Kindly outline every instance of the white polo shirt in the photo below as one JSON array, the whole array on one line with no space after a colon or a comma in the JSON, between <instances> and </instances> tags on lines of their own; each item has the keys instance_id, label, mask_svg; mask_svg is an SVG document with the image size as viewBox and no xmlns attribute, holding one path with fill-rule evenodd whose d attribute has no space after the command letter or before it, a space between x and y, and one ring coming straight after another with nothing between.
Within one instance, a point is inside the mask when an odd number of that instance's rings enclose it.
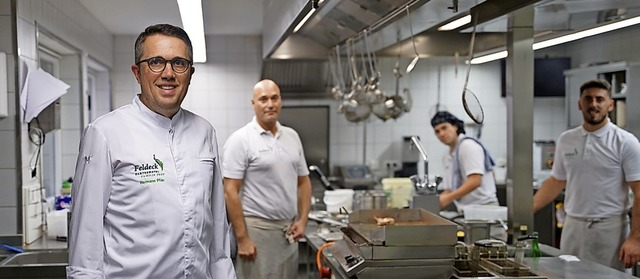
<instances>
[{"instance_id":1,"label":"white polo shirt","mask_svg":"<svg viewBox=\"0 0 640 279\"><path fill-rule=\"evenodd\" d=\"M569 216L583 218L601 218L622 215L626 213L630 206L628 196L629 187L626 181L635 181L640 180L640 144L634 135L609 122L605 126L594 132L588 132L582 126L571 129L561 134L557 141L552 176L559 180L566 180L565 199L565 210Z\"/></svg>"},{"instance_id":2,"label":"white polo shirt","mask_svg":"<svg viewBox=\"0 0 640 279\"><path fill-rule=\"evenodd\" d=\"M269 131L263 129L254 117L252 121L232 134L226 142L223 148L222 171L224 177L234 179L243 179L243 185L240 192L244 215L264 218L270 220L292 220L297 214L297 197L298 177L309 175L305 159L302 144L296 131L277 122L277 132L275 136Z\"/></svg>"},{"instance_id":3,"label":"white polo shirt","mask_svg":"<svg viewBox=\"0 0 640 279\"><path fill-rule=\"evenodd\" d=\"M492 171L487 171L485 167L485 154L482 146L473 140L462 140L467 136L460 134L458 140L459 149L458 154L459 168L460 174L463 178L460 183L466 181L467 177L472 174L481 174L482 178L481 185L471 192L459 199L454 201L456 207L462 210L465 206L472 205L478 205L490 203L497 203L495 180ZM458 174L453 174L453 155L450 151L444 155L443 162L446 174L443 179L444 189L454 190L461 185L452 185L453 176Z\"/></svg>"}]
</instances>

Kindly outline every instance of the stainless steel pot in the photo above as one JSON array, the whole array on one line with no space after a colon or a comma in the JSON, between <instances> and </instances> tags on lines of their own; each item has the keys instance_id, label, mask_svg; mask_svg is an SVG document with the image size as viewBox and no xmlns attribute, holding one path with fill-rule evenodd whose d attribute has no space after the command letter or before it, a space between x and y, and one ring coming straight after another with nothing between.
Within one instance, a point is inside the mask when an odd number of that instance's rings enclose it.
<instances>
[{"instance_id":1,"label":"stainless steel pot","mask_svg":"<svg viewBox=\"0 0 640 279\"><path fill-rule=\"evenodd\" d=\"M380 190L358 190L354 191L353 202L353 210L374 209L387 209L387 197L384 191Z\"/></svg>"}]
</instances>

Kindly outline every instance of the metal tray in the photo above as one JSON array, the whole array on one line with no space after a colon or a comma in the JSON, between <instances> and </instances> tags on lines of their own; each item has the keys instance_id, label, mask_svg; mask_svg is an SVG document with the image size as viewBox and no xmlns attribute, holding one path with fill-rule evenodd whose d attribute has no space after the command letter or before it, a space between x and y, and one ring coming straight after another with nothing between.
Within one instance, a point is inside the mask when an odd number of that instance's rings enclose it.
<instances>
[{"instance_id":1,"label":"metal tray","mask_svg":"<svg viewBox=\"0 0 640 279\"><path fill-rule=\"evenodd\" d=\"M371 210L360 210L352 212L349 216L349 226L356 231L370 243L374 245L395 246L414 246L437 245L455 245L457 242L456 234L457 228L456 224L437 215L422 209L375 209ZM390 217L395 219L394 225L378 226L375 217L380 218Z\"/></svg>"}]
</instances>

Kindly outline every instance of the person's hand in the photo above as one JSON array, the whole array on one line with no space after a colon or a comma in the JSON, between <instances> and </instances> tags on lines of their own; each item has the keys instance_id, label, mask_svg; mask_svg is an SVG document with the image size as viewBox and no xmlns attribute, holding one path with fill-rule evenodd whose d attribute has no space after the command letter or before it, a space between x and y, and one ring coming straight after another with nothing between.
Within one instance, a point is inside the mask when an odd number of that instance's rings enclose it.
<instances>
[{"instance_id":1,"label":"person's hand","mask_svg":"<svg viewBox=\"0 0 640 279\"><path fill-rule=\"evenodd\" d=\"M634 237L630 237L625 240L620 250L619 260L623 262L626 268L631 268L635 265L640 261L640 240Z\"/></svg>"},{"instance_id":2,"label":"person's hand","mask_svg":"<svg viewBox=\"0 0 640 279\"><path fill-rule=\"evenodd\" d=\"M446 207L453 202L453 199L451 197L451 193L449 192L444 192L439 195L439 204L441 209L445 208Z\"/></svg>"},{"instance_id":3,"label":"person's hand","mask_svg":"<svg viewBox=\"0 0 640 279\"><path fill-rule=\"evenodd\" d=\"M291 225L287 231L287 233L291 235L295 241L297 241L302 237L304 236L304 231L306 227L306 222L302 221L303 220L298 220Z\"/></svg>"},{"instance_id":4,"label":"person's hand","mask_svg":"<svg viewBox=\"0 0 640 279\"><path fill-rule=\"evenodd\" d=\"M249 260L251 261L255 260L257 253L257 249L255 245L252 240L248 237L245 238L241 240L238 240L238 256L245 260Z\"/></svg>"}]
</instances>

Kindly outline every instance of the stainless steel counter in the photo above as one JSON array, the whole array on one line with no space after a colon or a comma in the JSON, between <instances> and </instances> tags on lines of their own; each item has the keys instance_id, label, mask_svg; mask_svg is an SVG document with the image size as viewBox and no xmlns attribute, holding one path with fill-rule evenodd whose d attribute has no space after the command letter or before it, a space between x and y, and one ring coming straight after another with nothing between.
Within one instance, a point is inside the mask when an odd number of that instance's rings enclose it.
<instances>
[{"instance_id":1,"label":"stainless steel counter","mask_svg":"<svg viewBox=\"0 0 640 279\"><path fill-rule=\"evenodd\" d=\"M22 246L25 251L30 251L51 250L64 250L68 249L68 243L65 241L59 241L51 239L49 239L45 236L43 236L43 237L37 240L30 244Z\"/></svg>"},{"instance_id":2,"label":"stainless steel counter","mask_svg":"<svg viewBox=\"0 0 640 279\"><path fill-rule=\"evenodd\" d=\"M539 275L545 276L551 279L559 278L572 279L599 278L637 278L603 265L588 261L567 262L557 257L543 257L539 258L524 258L524 264L530 267L531 271Z\"/></svg>"},{"instance_id":3,"label":"stainless steel counter","mask_svg":"<svg viewBox=\"0 0 640 279\"><path fill-rule=\"evenodd\" d=\"M22 235L0 236L0 244L6 244L14 246L22 249L26 252L27 251L54 250L64 250L68 249L68 245L66 241L59 241L47 238L46 233L44 236L38 239L30 244L24 245L22 242ZM11 252L7 254L12 254Z\"/></svg>"},{"instance_id":4,"label":"stainless steel counter","mask_svg":"<svg viewBox=\"0 0 640 279\"><path fill-rule=\"evenodd\" d=\"M21 245L22 240L22 236L16 236L9 238L2 238L3 242L15 244L13 246L23 249L24 253L17 254L13 253L1 255L6 257L0 261L0 278L17 278L21 279L32 278L66 278L66 273L65 268L68 262L67 242L63 242L49 239L45 236L28 245Z\"/></svg>"},{"instance_id":5,"label":"stainless steel counter","mask_svg":"<svg viewBox=\"0 0 640 279\"><path fill-rule=\"evenodd\" d=\"M588 261L567 262L557 257L560 254L558 249L545 245L540 245L544 254L549 255L549 257L533 258L525 258L523 263L529 267L532 272L550 279L573 279L596 278L637 278L606 266ZM308 244L313 251L318 251L316 250L326 242L316 234L316 225L310 222L305 235ZM336 278L351 278L342 269L336 259L325 249L323 253L333 272Z\"/></svg>"},{"instance_id":6,"label":"stainless steel counter","mask_svg":"<svg viewBox=\"0 0 640 279\"><path fill-rule=\"evenodd\" d=\"M550 279L574 279L597 278L637 278L632 276L602 265L587 261L571 262L567 262L557 257L542 257L540 258L524 258L524 264L530 267L532 272L540 276L544 276ZM346 279L351 278L341 269L337 260L331 255L327 255L327 251L322 251L327 259L336 278ZM471 279L476 277L466 277ZM453 279L458 277L450 277Z\"/></svg>"}]
</instances>

